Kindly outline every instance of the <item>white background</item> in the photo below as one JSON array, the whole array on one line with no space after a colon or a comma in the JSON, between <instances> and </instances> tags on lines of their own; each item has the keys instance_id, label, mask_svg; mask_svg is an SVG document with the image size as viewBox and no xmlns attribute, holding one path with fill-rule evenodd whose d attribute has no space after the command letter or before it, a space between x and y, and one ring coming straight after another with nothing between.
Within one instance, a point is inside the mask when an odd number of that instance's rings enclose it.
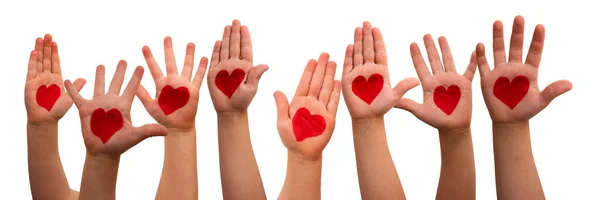
<instances>
[{"instance_id":1,"label":"white background","mask_svg":"<svg viewBox=\"0 0 600 200\"><path fill-rule=\"evenodd\" d=\"M337 80L339 79L346 45L352 43L354 29L367 19L383 31L388 51L390 76L392 84L406 77L416 77L409 53L409 44L416 41L423 49L422 36L427 33L448 38L458 69L463 71L477 42L483 42L490 50L494 20L503 20L507 37L515 14L524 15L526 24L526 50L535 24L544 24L546 28L546 43L538 81L542 88L555 80L566 79L573 81L573 90L558 98L546 109L531 120L531 135L534 155L546 196L550 199L600 199L597 191L600 186L600 152L598 124L600 108L597 101L599 65L597 61L600 31L597 27L599 15L593 1L549 1L519 0L487 1L373 1L241 1L222 0L204 1L42 1L22 0L0 2L0 55L2 102L0 152L0 199L30 199L27 165L26 116L23 100L23 90L29 53L33 49L35 38L50 32L58 42L64 79L83 77L89 81L81 93L91 99L95 66L102 63L107 67L107 81L112 75L119 59L125 59L129 64L127 79L132 75L134 65L146 66L141 50L143 45L150 45L164 71L162 43L165 36L172 36L180 70L183 62L186 42L196 43L196 62L203 56L210 57L214 41L221 38L223 27L236 18L249 27L253 40L255 64L266 63L271 67L262 78L259 91L249 108L250 128L253 146L268 198L276 199L284 182L287 150L282 144L276 131L276 109L272 95L275 90L282 90L289 96L293 95L306 61L327 51L338 64ZM437 131L403 110L393 109L386 116L386 127L390 149L408 199L434 199L439 176L440 156ZM360 199L349 114L342 100L340 104L335 132L323 154L322 199ZM151 138L127 151L121 158L117 187L117 199L154 199L161 172L163 159L163 138ZM197 119L199 199L221 199L216 124L216 115L205 83L203 83ZM495 199L495 188L491 122L480 91L478 72L473 83L474 90L472 130L476 164L478 199ZM60 122L59 135L60 154L71 188L79 190L85 152L76 108L72 108ZM154 122L136 98L132 108L134 125ZM149 88L155 88L150 73L145 73L142 84ZM406 95L420 101L422 93L419 86Z\"/></svg>"}]
</instances>

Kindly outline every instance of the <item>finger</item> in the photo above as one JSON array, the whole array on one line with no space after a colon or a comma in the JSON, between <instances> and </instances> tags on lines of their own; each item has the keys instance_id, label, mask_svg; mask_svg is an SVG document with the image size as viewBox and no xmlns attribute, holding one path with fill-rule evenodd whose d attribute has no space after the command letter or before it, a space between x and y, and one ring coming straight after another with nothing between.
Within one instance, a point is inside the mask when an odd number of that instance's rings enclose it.
<instances>
[{"instance_id":1,"label":"finger","mask_svg":"<svg viewBox=\"0 0 600 200\"><path fill-rule=\"evenodd\" d=\"M440 37L438 41L439 43L442 55L443 62L443 66L446 72L455 72L456 74L456 67L455 67L453 58L448 42L446 38L442 36L443 37Z\"/></svg>"},{"instance_id":2,"label":"finger","mask_svg":"<svg viewBox=\"0 0 600 200\"><path fill-rule=\"evenodd\" d=\"M444 72L444 68L443 67L436 47L431 35L427 34L426 34L423 39L424 41L428 57L431 67L432 73L435 74L440 72Z\"/></svg>"},{"instance_id":3,"label":"finger","mask_svg":"<svg viewBox=\"0 0 600 200\"><path fill-rule=\"evenodd\" d=\"M155 82L159 81L163 76L163 75L160 68L153 55L149 47L148 46L144 46L142 49L143 54L144 56L150 72Z\"/></svg>"},{"instance_id":4,"label":"finger","mask_svg":"<svg viewBox=\"0 0 600 200\"><path fill-rule=\"evenodd\" d=\"M70 80L66 80L64 83L67 93L78 108L86 101L74 87Z\"/></svg>"},{"instance_id":5,"label":"finger","mask_svg":"<svg viewBox=\"0 0 600 200\"><path fill-rule=\"evenodd\" d=\"M140 85L137 90L136 93L136 95L140 100L145 108L150 108L153 104L153 99L143 85Z\"/></svg>"},{"instance_id":6,"label":"finger","mask_svg":"<svg viewBox=\"0 0 600 200\"><path fill-rule=\"evenodd\" d=\"M410 46L410 51L414 67L420 80L426 80L424 79L431 75L428 70L419 48L417 44L413 42Z\"/></svg>"},{"instance_id":7,"label":"finger","mask_svg":"<svg viewBox=\"0 0 600 200\"><path fill-rule=\"evenodd\" d=\"M220 60L220 59L221 41L219 40L217 41L216 41L214 46L213 51L210 62L210 68L212 68L218 64Z\"/></svg>"},{"instance_id":8,"label":"finger","mask_svg":"<svg viewBox=\"0 0 600 200\"><path fill-rule=\"evenodd\" d=\"M35 50L37 53L36 64L36 68L37 74L39 74L43 72L43 55L44 41L42 38L36 38Z\"/></svg>"},{"instance_id":9,"label":"finger","mask_svg":"<svg viewBox=\"0 0 600 200\"><path fill-rule=\"evenodd\" d=\"M131 146L135 146L136 145L142 141L150 137L161 136L165 136L169 133L168 132L167 128L161 125L157 124L147 124L140 127L137 127L133 129L133 135L135 135L134 139Z\"/></svg>"},{"instance_id":10,"label":"finger","mask_svg":"<svg viewBox=\"0 0 600 200\"><path fill-rule=\"evenodd\" d=\"M201 84L206 73L206 69L208 61L208 58L204 57L202 57L199 65L197 71L193 80L193 85L195 85L199 90L200 88Z\"/></svg>"},{"instance_id":11,"label":"finger","mask_svg":"<svg viewBox=\"0 0 600 200\"><path fill-rule=\"evenodd\" d=\"M364 22L363 25L363 50L364 62L367 63L374 63L375 61L374 41L373 40L372 25L368 22Z\"/></svg>"},{"instance_id":12,"label":"finger","mask_svg":"<svg viewBox=\"0 0 600 200\"><path fill-rule=\"evenodd\" d=\"M334 86L334 81L336 69L336 63L333 61L329 61L326 66L323 84L320 92L318 96L319 101L326 105L329 101L330 96Z\"/></svg>"},{"instance_id":13,"label":"finger","mask_svg":"<svg viewBox=\"0 0 600 200\"><path fill-rule=\"evenodd\" d=\"M537 25L535 29L526 60L525 62L537 68L539 67L541 60L544 43L545 37L545 29L543 25Z\"/></svg>"},{"instance_id":14,"label":"finger","mask_svg":"<svg viewBox=\"0 0 600 200\"><path fill-rule=\"evenodd\" d=\"M52 46L51 67L51 72L55 74L61 75L60 59L59 57L57 43L53 41Z\"/></svg>"},{"instance_id":15,"label":"finger","mask_svg":"<svg viewBox=\"0 0 600 200\"><path fill-rule=\"evenodd\" d=\"M376 64L380 64L387 65L387 54L385 45L382 34L379 28L373 28L373 34L375 53L375 62Z\"/></svg>"},{"instance_id":16,"label":"finger","mask_svg":"<svg viewBox=\"0 0 600 200\"><path fill-rule=\"evenodd\" d=\"M26 78L27 80L31 80L35 78L37 74L36 67L37 69L37 51L33 50L32 50L30 54L29 62L28 65L28 69Z\"/></svg>"},{"instance_id":17,"label":"finger","mask_svg":"<svg viewBox=\"0 0 600 200\"><path fill-rule=\"evenodd\" d=\"M343 73L343 77L351 71L353 67L353 45L351 44L349 45L348 45L346 50L344 62Z\"/></svg>"},{"instance_id":18,"label":"finger","mask_svg":"<svg viewBox=\"0 0 600 200\"><path fill-rule=\"evenodd\" d=\"M331 93L331 96L328 103L327 104L327 109L334 117L336 116L340 98L341 88L341 84L339 80L335 80L333 85L333 89Z\"/></svg>"},{"instance_id":19,"label":"finger","mask_svg":"<svg viewBox=\"0 0 600 200\"><path fill-rule=\"evenodd\" d=\"M195 48L195 44L190 42L187 46L186 49L186 54L184 62L184 66L182 71L181 76L189 81L191 81L192 77L190 76L192 76L194 61Z\"/></svg>"},{"instance_id":20,"label":"finger","mask_svg":"<svg viewBox=\"0 0 600 200\"><path fill-rule=\"evenodd\" d=\"M406 78L401 81L394 87L394 91L397 95L398 99L399 98L403 97L406 92L415 87L419 85L420 83L418 79L411 77L410 78Z\"/></svg>"},{"instance_id":21,"label":"finger","mask_svg":"<svg viewBox=\"0 0 600 200\"><path fill-rule=\"evenodd\" d=\"M317 65L312 77L309 88L308 96L312 96L316 98L318 98L319 93L322 87L324 78L325 71L329 58L329 54L325 53L322 53L319 58L317 62Z\"/></svg>"},{"instance_id":22,"label":"finger","mask_svg":"<svg viewBox=\"0 0 600 200\"><path fill-rule=\"evenodd\" d=\"M542 109L547 107L551 102L552 100L561 95L571 90L573 86L571 82L567 80L562 80L554 82L546 87L541 93L540 98L541 96Z\"/></svg>"},{"instance_id":23,"label":"finger","mask_svg":"<svg viewBox=\"0 0 600 200\"><path fill-rule=\"evenodd\" d=\"M105 94L105 68L103 65L99 65L96 69L95 83L94 90L94 97L101 96Z\"/></svg>"},{"instance_id":24,"label":"finger","mask_svg":"<svg viewBox=\"0 0 600 200\"><path fill-rule=\"evenodd\" d=\"M172 38L168 36L164 39L164 51L166 68L167 76L173 75L176 76L178 75L177 70L176 62L172 43Z\"/></svg>"},{"instance_id":25,"label":"finger","mask_svg":"<svg viewBox=\"0 0 600 200\"><path fill-rule=\"evenodd\" d=\"M509 58L509 62L522 62L522 54L524 35L524 21L523 17L519 16L516 16L513 23L513 28L510 43Z\"/></svg>"},{"instance_id":26,"label":"finger","mask_svg":"<svg viewBox=\"0 0 600 200\"><path fill-rule=\"evenodd\" d=\"M86 84L86 80L82 78L80 78L76 79L73 83L73 85L75 89L77 92L81 91L81 90L84 86Z\"/></svg>"},{"instance_id":27,"label":"finger","mask_svg":"<svg viewBox=\"0 0 600 200\"><path fill-rule=\"evenodd\" d=\"M495 67L502 66L500 65L506 63L505 40L504 42L503 31L503 25L501 21L496 21L493 26L493 45L494 59Z\"/></svg>"},{"instance_id":28,"label":"finger","mask_svg":"<svg viewBox=\"0 0 600 200\"><path fill-rule=\"evenodd\" d=\"M232 23L231 34L229 48L229 57L232 58L240 59L241 41L241 27L240 21L236 19Z\"/></svg>"},{"instance_id":29,"label":"finger","mask_svg":"<svg viewBox=\"0 0 600 200\"><path fill-rule=\"evenodd\" d=\"M477 68L477 60L476 53L474 50L471 55L469 63L467 68L463 75L466 78L470 81L472 81L474 76L474 74Z\"/></svg>"},{"instance_id":30,"label":"finger","mask_svg":"<svg viewBox=\"0 0 600 200\"><path fill-rule=\"evenodd\" d=\"M46 34L44 38L43 49L43 71L46 71L51 72L52 60L51 61L52 51L52 37L50 34Z\"/></svg>"},{"instance_id":31,"label":"finger","mask_svg":"<svg viewBox=\"0 0 600 200\"><path fill-rule=\"evenodd\" d=\"M418 103L411 99L406 98L402 98L396 103L395 107L398 108L406 110L412 113L414 114L412 115L419 115L417 114L421 107L421 104Z\"/></svg>"},{"instance_id":32,"label":"finger","mask_svg":"<svg viewBox=\"0 0 600 200\"><path fill-rule=\"evenodd\" d=\"M264 72L265 72L269 69L268 65L264 64L260 64L250 69L250 70L248 73L248 75L247 84L256 89L258 88L258 84L260 79Z\"/></svg>"},{"instance_id":33,"label":"finger","mask_svg":"<svg viewBox=\"0 0 600 200\"><path fill-rule=\"evenodd\" d=\"M307 64L299 82L298 86L296 90L295 97L300 97L307 96L308 94L310 85L317 63L314 59L311 59Z\"/></svg>"},{"instance_id":34,"label":"finger","mask_svg":"<svg viewBox=\"0 0 600 200\"><path fill-rule=\"evenodd\" d=\"M274 93L274 97L277 109L277 114L278 118L277 119L278 121L282 121L290 119L289 112L289 104L288 100L286 96L283 92L279 91L277 91Z\"/></svg>"},{"instance_id":35,"label":"finger","mask_svg":"<svg viewBox=\"0 0 600 200\"><path fill-rule=\"evenodd\" d=\"M114 75L109 87L108 93L113 94L118 96L120 94L122 83L123 85L125 73L126 72L127 64L124 60L120 60L118 64Z\"/></svg>"},{"instance_id":36,"label":"finger","mask_svg":"<svg viewBox=\"0 0 600 200\"><path fill-rule=\"evenodd\" d=\"M476 47L477 66L479 67L480 76L482 77L486 75L487 73L491 72L490 68L485 55L485 49L483 44L482 43L478 43Z\"/></svg>"},{"instance_id":37,"label":"finger","mask_svg":"<svg viewBox=\"0 0 600 200\"><path fill-rule=\"evenodd\" d=\"M354 52L353 63L355 67L358 66L360 66L364 64L363 59L363 29L359 27L355 29L354 42Z\"/></svg>"},{"instance_id":38,"label":"finger","mask_svg":"<svg viewBox=\"0 0 600 200\"><path fill-rule=\"evenodd\" d=\"M139 66L135 69L135 70L131 79L130 80L121 97L125 98L128 102L132 102L137 90L138 90L141 80L143 76L143 71L144 73L143 67Z\"/></svg>"},{"instance_id":39,"label":"finger","mask_svg":"<svg viewBox=\"0 0 600 200\"><path fill-rule=\"evenodd\" d=\"M232 30L231 31L232 27L229 25L227 25L224 30L220 50L220 61L223 61L229 59L230 55L229 54L230 42L230 38Z\"/></svg>"},{"instance_id":40,"label":"finger","mask_svg":"<svg viewBox=\"0 0 600 200\"><path fill-rule=\"evenodd\" d=\"M251 63L253 60L253 54L251 36L247 26L241 26L241 59L250 61Z\"/></svg>"}]
</instances>

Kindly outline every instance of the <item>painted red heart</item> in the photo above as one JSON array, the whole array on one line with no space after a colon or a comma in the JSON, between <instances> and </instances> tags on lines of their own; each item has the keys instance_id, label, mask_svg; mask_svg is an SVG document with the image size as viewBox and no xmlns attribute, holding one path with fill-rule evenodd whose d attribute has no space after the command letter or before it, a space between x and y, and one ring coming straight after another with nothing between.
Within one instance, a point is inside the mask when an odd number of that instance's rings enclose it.
<instances>
[{"instance_id":1,"label":"painted red heart","mask_svg":"<svg viewBox=\"0 0 600 200\"><path fill-rule=\"evenodd\" d=\"M452 85L447 88L447 89L443 86L439 86L435 88L433 97L434 101L438 108L448 115L451 115L457 106L460 100L461 96L461 92L460 88L456 85Z\"/></svg>"},{"instance_id":2,"label":"painted red heart","mask_svg":"<svg viewBox=\"0 0 600 200\"><path fill-rule=\"evenodd\" d=\"M513 78L512 82L506 77L499 77L496 81L493 90L493 95L497 98L511 109L514 109L519 102L523 99L528 92L530 85L528 78L524 76L518 76Z\"/></svg>"},{"instance_id":3,"label":"painted red heart","mask_svg":"<svg viewBox=\"0 0 600 200\"><path fill-rule=\"evenodd\" d=\"M190 98L190 94L188 88L183 86L176 89L169 85L162 87L160 95L158 98L158 102L159 106L165 115L168 115L172 113L186 105Z\"/></svg>"},{"instance_id":4,"label":"painted red heart","mask_svg":"<svg viewBox=\"0 0 600 200\"><path fill-rule=\"evenodd\" d=\"M315 115L311 115L308 109L303 107L297 110L292 120L294 134L298 142L302 141L308 138L318 136L322 134L325 130L326 126L326 122L323 116L317 114Z\"/></svg>"},{"instance_id":5,"label":"painted red heart","mask_svg":"<svg viewBox=\"0 0 600 200\"><path fill-rule=\"evenodd\" d=\"M38 104L39 105L49 111L51 110L53 106L61 95L61 90L59 86L55 84L51 84L50 86L42 85L37 89L36 96L36 100Z\"/></svg>"},{"instance_id":6,"label":"painted red heart","mask_svg":"<svg viewBox=\"0 0 600 200\"><path fill-rule=\"evenodd\" d=\"M379 74L373 74L367 79L363 76L359 76L354 79L352 83L352 90L356 96L357 96L368 104L371 104L380 92L382 89L384 82L383 76Z\"/></svg>"},{"instance_id":7,"label":"painted red heart","mask_svg":"<svg viewBox=\"0 0 600 200\"><path fill-rule=\"evenodd\" d=\"M101 108L97 108L92 114L90 121L90 125L92 133L101 139L102 142L105 143L118 131L123 127L124 121L121 112L117 109L114 108L109 110L108 112Z\"/></svg>"},{"instance_id":8,"label":"painted red heart","mask_svg":"<svg viewBox=\"0 0 600 200\"><path fill-rule=\"evenodd\" d=\"M237 89L242 81L243 81L245 77L245 74L244 70L238 68L231 72L231 76L226 70L222 70L218 72L215 78L215 84L218 89L222 92L229 98L231 98L231 97Z\"/></svg>"}]
</instances>

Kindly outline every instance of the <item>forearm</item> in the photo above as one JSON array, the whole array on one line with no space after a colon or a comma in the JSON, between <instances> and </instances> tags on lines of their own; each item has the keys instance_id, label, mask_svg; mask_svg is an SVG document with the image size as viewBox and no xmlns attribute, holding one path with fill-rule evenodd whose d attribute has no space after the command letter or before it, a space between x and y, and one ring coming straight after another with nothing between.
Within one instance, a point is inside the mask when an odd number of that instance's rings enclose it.
<instances>
[{"instance_id":1,"label":"forearm","mask_svg":"<svg viewBox=\"0 0 600 200\"><path fill-rule=\"evenodd\" d=\"M49 123L39 124L27 123L27 137L29 178L32 197L34 199L66 199L71 192L64 171L60 158L58 148L58 123Z\"/></svg>"},{"instance_id":2,"label":"forearm","mask_svg":"<svg viewBox=\"0 0 600 200\"><path fill-rule=\"evenodd\" d=\"M436 199L461 199L466 200L471 199L475 199L476 190L475 181L475 169L473 148L470 128L463 128L465 129L445 130L439 130L439 135L441 154L441 168L440 177Z\"/></svg>"},{"instance_id":3,"label":"forearm","mask_svg":"<svg viewBox=\"0 0 600 200\"><path fill-rule=\"evenodd\" d=\"M196 134L195 127L191 129L184 130L178 129L169 129L169 134L165 138L165 148L163 168L158 190L156 195L156 199L180 199L184 200L189 199L197 199L198 197L197 159L196 154Z\"/></svg>"},{"instance_id":4,"label":"forearm","mask_svg":"<svg viewBox=\"0 0 600 200\"><path fill-rule=\"evenodd\" d=\"M383 116L378 118L358 120L353 120L353 130L355 151L359 182L362 199L405 199L404 192L389 150L386 137L384 121Z\"/></svg>"},{"instance_id":5,"label":"forearm","mask_svg":"<svg viewBox=\"0 0 600 200\"><path fill-rule=\"evenodd\" d=\"M221 177L221 181L224 199L266 199L263 185L253 150L249 134L248 117L246 112L238 113L218 113L218 128L219 156Z\"/></svg>"},{"instance_id":6,"label":"forearm","mask_svg":"<svg viewBox=\"0 0 600 200\"><path fill-rule=\"evenodd\" d=\"M293 199L303 200L307 199L316 200L321 198L321 175L322 159L320 158L316 160L306 160L295 154L288 151L287 171L285 181L279 197L280 200L295 200Z\"/></svg>"},{"instance_id":7,"label":"forearm","mask_svg":"<svg viewBox=\"0 0 600 200\"><path fill-rule=\"evenodd\" d=\"M79 197L80 200L95 199L100 199L104 200L111 199L115 199L116 183L120 158L104 155L88 155L86 157L82 178L81 187Z\"/></svg>"},{"instance_id":8,"label":"forearm","mask_svg":"<svg viewBox=\"0 0 600 200\"><path fill-rule=\"evenodd\" d=\"M515 124L505 124L493 123L493 133L496 175L496 183L498 200L509 199L513 200L524 199L530 200L539 199L545 199L541 183L537 171L532 153L530 138L529 123L526 122Z\"/></svg>"}]
</instances>

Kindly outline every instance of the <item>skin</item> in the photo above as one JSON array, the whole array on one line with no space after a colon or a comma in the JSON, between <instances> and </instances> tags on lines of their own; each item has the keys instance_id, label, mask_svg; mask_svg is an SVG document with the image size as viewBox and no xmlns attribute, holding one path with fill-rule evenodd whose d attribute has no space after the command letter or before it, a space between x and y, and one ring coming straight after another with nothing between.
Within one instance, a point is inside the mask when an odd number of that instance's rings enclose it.
<instances>
[{"instance_id":1,"label":"skin","mask_svg":"<svg viewBox=\"0 0 600 200\"><path fill-rule=\"evenodd\" d=\"M134 127L131 123L130 111L132 102L140 82L143 75L143 69L140 65L136 68L131 79L121 95L120 93L127 65L125 61L120 61L118 65L114 76L110 84L108 92L105 92L105 68L101 65L97 67L94 94L93 98L89 100L84 99L76 90L70 80L66 80L64 84L67 92L79 110L79 114L81 121L83 139L87 150L85 163L82 177L81 188L79 199L115 199L116 182L120 155L146 138L154 136L165 136L168 132L164 126L156 124L149 124L138 127ZM115 109L119 110L122 114L124 122L123 127L119 130L104 144L100 138L93 134L90 128L90 120L93 112L99 108L106 110Z\"/></svg>"},{"instance_id":2,"label":"skin","mask_svg":"<svg viewBox=\"0 0 600 200\"><path fill-rule=\"evenodd\" d=\"M419 81L414 78L407 78L398 83L393 89L390 84L385 46L381 32L378 28L373 28L369 22L364 22L362 27L355 28L354 44L348 45L346 50L342 80L342 92L352 118L352 122L358 177L362 199L405 199L405 195L388 147L384 123L384 115L399 101L406 91L418 85ZM352 83L356 77L361 76L367 78L376 73L381 74L384 78L383 88L370 105L366 103L352 92Z\"/></svg>"},{"instance_id":3,"label":"skin","mask_svg":"<svg viewBox=\"0 0 600 200\"><path fill-rule=\"evenodd\" d=\"M305 69L295 94L290 105L284 93L280 91L275 92L274 96L277 107L278 118L277 122L278 132L283 143L288 149L288 156L286 178L280 194L279 199L321 199L321 178L322 152L329 141L335 127L335 119L339 102L341 85L339 81L334 80L335 74L336 63L329 60L329 55L326 53L322 53L317 61L313 60L309 61ZM301 141L297 141L294 134L292 119L296 111L300 108L307 108L312 115L320 115L325 119L326 125L324 132L320 135L307 138Z\"/></svg>"},{"instance_id":4,"label":"skin","mask_svg":"<svg viewBox=\"0 0 600 200\"><path fill-rule=\"evenodd\" d=\"M541 25L536 26L528 53L523 63L524 19L520 16L516 16L514 20L510 42L510 48L507 62L506 57L502 22L496 21L493 26L493 43L494 69L491 70L486 58L483 44L478 44L476 49L477 61L481 78L482 93L493 123L493 132L496 178L497 199L509 199L513 200L526 199L545 199L544 194L532 154L530 138L529 120L549 105L553 99L571 89L573 85L567 80L556 81L547 86L544 90L540 91L537 83L538 71L541 60L545 36L545 28ZM515 108L511 109L495 97L493 93L494 84L498 77L507 77L511 80L518 75L526 76L530 82L530 87L527 94Z\"/></svg>"},{"instance_id":5,"label":"skin","mask_svg":"<svg viewBox=\"0 0 600 200\"><path fill-rule=\"evenodd\" d=\"M195 46L193 43L188 43L186 50L186 55L182 72L178 75L171 37L164 38L164 51L167 76L164 76L149 47L143 46L142 51L156 85L156 96L154 100L143 86L139 87L136 94L150 115L159 123L167 128L169 133L165 138L165 151L163 169L159 185L155 199L198 199L198 193L197 162L196 149L196 131L195 120L199 99L199 90L206 71L207 61L207 57L202 57L196 73L192 80L192 74L194 62ZM174 88L186 87L190 93L190 99L185 105L174 112L167 115L162 111L159 105L158 101L162 88L168 85Z\"/></svg>"},{"instance_id":6,"label":"skin","mask_svg":"<svg viewBox=\"0 0 600 200\"><path fill-rule=\"evenodd\" d=\"M32 199L78 199L78 192L70 189L62 165L58 149L58 122L72 106L73 102L64 89L57 43L52 41L52 36L47 34L42 38L36 38L35 49L31 52L25 86L24 96L27 113L27 133L29 180L31 189ZM50 86L48 85L55 84L59 86L61 90L61 94L58 100L49 111L37 104L36 97L38 88L42 85ZM75 90L79 91L85 84L85 79L78 79L73 83Z\"/></svg>"},{"instance_id":7,"label":"skin","mask_svg":"<svg viewBox=\"0 0 600 200\"><path fill-rule=\"evenodd\" d=\"M227 25L224 30L222 39L215 42L208 72L208 86L210 94L218 119L219 158L223 199L266 199L262 181L251 143L248 121L247 109L256 93L258 88L258 83L263 73L268 70L268 66L263 64L253 66L253 59L252 44L249 31L246 26L242 26L239 20L233 20L232 25ZM215 78L222 69L230 73L237 68L242 69L246 74L245 78L230 98L220 91L215 84Z\"/></svg>"},{"instance_id":8,"label":"skin","mask_svg":"<svg viewBox=\"0 0 600 200\"><path fill-rule=\"evenodd\" d=\"M453 59L446 37L440 37L438 41L442 55L441 60L431 34L423 37L433 75L429 71L417 44L411 44L410 50L415 69L423 86L423 103L419 104L410 99L401 99L396 106L412 113L424 122L438 129L441 153L441 168L440 177L436 199L475 199L476 188L475 183L475 168L473 148L470 128L472 109L472 92L471 83L477 67L475 53L471 54L470 62L464 74L458 74ZM434 91L439 86L449 87L451 84L459 87L461 91L461 97L454 111L449 116L438 108L434 101Z\"/></svg>"}]
</instances>

